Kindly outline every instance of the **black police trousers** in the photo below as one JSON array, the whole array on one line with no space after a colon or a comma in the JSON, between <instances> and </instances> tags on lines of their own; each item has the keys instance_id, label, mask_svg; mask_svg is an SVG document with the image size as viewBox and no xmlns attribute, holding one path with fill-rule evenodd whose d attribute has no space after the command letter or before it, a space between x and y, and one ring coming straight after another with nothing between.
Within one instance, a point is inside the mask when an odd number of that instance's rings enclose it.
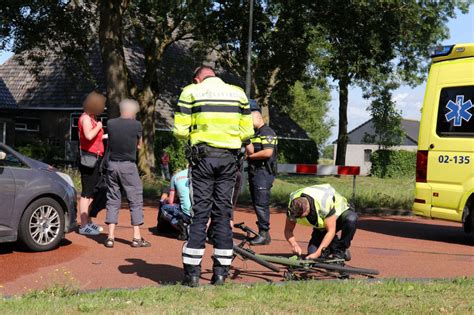
<instances>
[{"instance_id":1,"label":"black police trousers","mask_svg":"<svg viewBox=\"0 0 474 315\"><path fill-rule=\"evenodd\" d=\"M330 250L343 251L349 248L352 240L355 234L357 227L358 216L353 210L349 209L342 213L339 217L336 222L336 232L341 231L341 236L340 238L336 235L333 240L329 246ZM308 245L308 255L316 252L326 234L326 230L317 229L313 229L312 235Z\"/></svg>"},{"instance_id":2,"label":"black police trousers","mask_svg":"<svg viewBox=\"0 0 474 315\"><path fill-rule=\"evenodd\" d=\"M267 169L262 167L263 168L258 168L253 172L249 174L249 189L251 194L253 206L257 216L257 224L260 231L268 231L270 228L270 207L269 209L271 189L276 176L269 173Z\"/></svg>"},{"instance_id":3,"label":"black police trousers","mask_svg":"<svg viewBox=\"0 0 474 315\"><path fill-rule=\"evenodd\" d=\"M189 237L183 248L183 262L185 274L191 276L199 276L201 271L201 262L205 247L206 235L206 227L210 217L213 229L213 243L214 247L213 262L214 262L213 271L214 275L220 275L227 276L233 257L233 236L230 224L232 213L232 201L233 191L235 183L237 167L236 157L229 152L219 157L204 157L195 165L191 168L191 183L193 203L193 215L192 222L189 227Z\"/></svg>"}]
</instances>

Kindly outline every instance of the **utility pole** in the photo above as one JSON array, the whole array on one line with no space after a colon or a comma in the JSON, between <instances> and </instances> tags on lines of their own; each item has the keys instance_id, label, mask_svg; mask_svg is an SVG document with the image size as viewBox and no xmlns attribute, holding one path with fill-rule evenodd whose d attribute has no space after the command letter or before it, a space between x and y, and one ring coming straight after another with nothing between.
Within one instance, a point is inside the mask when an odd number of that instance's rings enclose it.
<instances>
[{"instance_id":1,"label":"utility pole","mask_svg":"<svg viewBox=\"0 0 474 315\"><path fill-rule=\"evenodd\" d=\"M249 0L249 20L248 41L247 60L246 81L246 89L245 87L247 98L250 98L251 90L251 64L252 44L253 22L253 16L254 0Z\"/></svg>"}]
</instances>

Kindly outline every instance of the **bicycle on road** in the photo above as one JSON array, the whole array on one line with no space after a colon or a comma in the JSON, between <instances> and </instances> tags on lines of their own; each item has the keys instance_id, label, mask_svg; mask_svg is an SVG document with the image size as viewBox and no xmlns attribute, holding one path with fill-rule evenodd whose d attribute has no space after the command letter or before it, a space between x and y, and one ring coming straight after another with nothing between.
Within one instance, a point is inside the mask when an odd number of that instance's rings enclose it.
<instances>
[{"instance_id":1,"label":"bicycle on road","mask_svg":"<svg viewBox=\"0 0 474 315\"><path fill-rule=\"evenodd\" d=\"M312 278L316 274L324 275L339 278L348 278L352 275L359 275L369 277L373 277L379 274L378 270L353 267L346 265L344 259L322 259L306 260L296 256L288 257L269 255L264 255L254 252L250 247L250 239L260 234L255 231L243 223L234 224L234 227L241 230L246 233L245 238L238 244L234 244L233 248L234 252L234 259L238 256L243 260L251 260L272 271L279 273L283 272L283 275L286 280L296 280Z\"/></svg>"}]
</instances>

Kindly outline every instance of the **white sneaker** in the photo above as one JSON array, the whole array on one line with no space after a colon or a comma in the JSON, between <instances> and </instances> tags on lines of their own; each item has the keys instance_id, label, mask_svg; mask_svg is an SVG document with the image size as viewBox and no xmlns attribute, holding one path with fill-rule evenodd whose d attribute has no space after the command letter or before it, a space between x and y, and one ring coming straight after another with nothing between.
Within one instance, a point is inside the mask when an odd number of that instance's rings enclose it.
<instances>
[{"instance_id":1,"label":"white sneaker","mask_svg":"<svg viewBox=\"0 0 474 315\"><path fill-rule=\"evenodd\" d=\"M79 228L79 233L82 235L99 235L100 233L99 231L93 228L92 228L90 224L87 224L87 225L81 228Z\"/></svg>"},{"instance_id":2,"label":"white sneaker","mask_svg":"<svg viewBox=\"0 0 474 315\"><path fill-rule=\"evenodd\" d=\"M104 230L103 227L97 224L91 222L91 223L88 224L91 228L96 230L100 232L102 232Z\"/></svg>"}]
</instances>

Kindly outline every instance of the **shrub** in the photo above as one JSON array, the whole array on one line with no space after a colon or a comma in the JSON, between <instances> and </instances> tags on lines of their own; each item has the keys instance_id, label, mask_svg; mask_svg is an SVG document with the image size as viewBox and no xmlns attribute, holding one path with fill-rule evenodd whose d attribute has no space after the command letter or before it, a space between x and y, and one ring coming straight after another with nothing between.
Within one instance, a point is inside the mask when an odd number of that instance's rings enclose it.
<instances>
[{"instance_id":1,"label":"shrub","mask_svg":"<svg viewBox=\"0 0 474 315\"><path fill-rule=\"evenodd\" d=\"M297 164L295 163L313 164L317 163L319 156L317 145L314 141L305 141L282 139L278 139L278 162L281 163Z\"/></svg>"},{"instance_id":2,"label":"shrub","mask_svg":"<svg viewBox=\"0 0 474 315\"><path fill-rule=\"evenodd\" d=\"M312 164L317 163L319 155L317 145L312 141L303 141L283 139L278 139L278 163L303 163ZM178 169L181 169L187 167L187 161L185 155L186 141L177 139L170 131L158 131L156 135L155 149L155 153L157 160L157 165L161 165L161 155L163 151L167 152L170 157L170 172L172 173Z\"/></svg>"},{"instance_id":3,"label":"shrub","mask_svg":"<svg viewBox=\"0 0 474 315\"><path fill-rule=\"evenodd\" d=\"M416 165L416 152L405 151L403 150L398 151L390 150L379 150L372 153L371 158L372 167L371 168L371 174L377 177L384 178L389 178L412 177L415 175Z\"/></svg>"},{"instance_id":4,"label":"shrub","mask_svg":"<svg viewBox=\"0 0 474 315\"><path fill-rule=\"evenodd\" d=\"M157 161L158 167L161 163L161 158L162 152L166 152L170 158L170 172L171 174L178 169L186 168L188 163L185 156L186 142L185 140L179 140L174 136L172 132L168 131L158 131L155 138L155 154Z\"/></svg>"},{"instance_id":5,"label":"shrub","mask_svg":"<svg viewBox=\"0 0 474 315\"><path fill-rule=\"evenodd\" d=\"M22 143L16 146L16 150L22 154L28 157L45 162L46 163L51 163L59 161L64 159L64 151L61 147L49 144L47 144L41 140L37 140L37 141L29 143Z\"/></svg>"}]
</instances>

